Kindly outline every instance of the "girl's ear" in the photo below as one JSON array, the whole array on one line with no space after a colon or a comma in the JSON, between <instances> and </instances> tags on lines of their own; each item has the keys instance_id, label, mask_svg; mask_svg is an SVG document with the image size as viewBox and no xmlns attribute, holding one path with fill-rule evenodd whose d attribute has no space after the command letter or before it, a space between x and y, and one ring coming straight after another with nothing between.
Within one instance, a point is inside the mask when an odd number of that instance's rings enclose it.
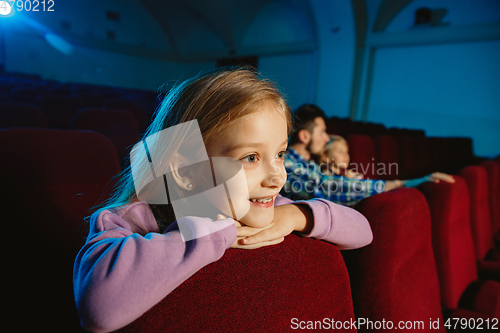
<instances>
[{"instance_id":1,"label":"girl's ear","mask_svg":"<svg viewBox=\"0 0 500 333\"><path fill-rule=\"evenodd\" d=\"M180 154L176 154L170 166L173 178L177 185L183 189L189 191L194 188L193 180L189 173L185 167L189 165L184 157Z\"/></svg>"},{"instance_id":2,"label":"girl's ear","mask_svg":"<svg viewBox=\"0 0 500 333\"><path fill-rule=\"evenodd\" d=\"M307 144L308 144L311 137L311 133L305 129L301 129L298 133L298 138L302 143Z\"/></svg>"}]
</instances>

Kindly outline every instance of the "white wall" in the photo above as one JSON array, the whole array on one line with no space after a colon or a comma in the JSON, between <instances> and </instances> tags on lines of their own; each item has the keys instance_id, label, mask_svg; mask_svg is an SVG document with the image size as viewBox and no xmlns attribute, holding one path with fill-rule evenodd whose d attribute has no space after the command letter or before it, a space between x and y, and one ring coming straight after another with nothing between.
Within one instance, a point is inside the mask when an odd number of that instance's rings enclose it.
<instances>
[{"instance_id":1,"label":"white wall","mask_svg":"<svg viewBox=\"0 0 500 333\"><path fill-rule=\"evenodd\" d=\"M500 40L452 43L432 45L419 45L403 47L390 47L377 49L369 107L368 121L379 122L389 126L424 129L428 136L467 136L473 138L475 155L490 157L500 154ZM416 1L403 10L393 21L388 28L388 32L411 32L409 28L413 21L413 13L416 8L427 5L432 9L448 7L448 13L442 20L452 26L464 26L486 22L500 22L500 1L483 0L472 3L462 1L450 3L449 1Z\"/></svg>"},{"instance_id":2,"label":"white wall","mask_svg":"<svg viewBox=\"0 0 500 333\"><path fill-rule=\"evenodd\" d=\"M355 34L354 19L350 0L337 0L333 1L325 0L316 0L311 2L315 16L319 44L318 49L319 54L316 89L315 103L325 111L330 116L348 117L349 113L355 50Z\"/></svg>"}]
</instances>

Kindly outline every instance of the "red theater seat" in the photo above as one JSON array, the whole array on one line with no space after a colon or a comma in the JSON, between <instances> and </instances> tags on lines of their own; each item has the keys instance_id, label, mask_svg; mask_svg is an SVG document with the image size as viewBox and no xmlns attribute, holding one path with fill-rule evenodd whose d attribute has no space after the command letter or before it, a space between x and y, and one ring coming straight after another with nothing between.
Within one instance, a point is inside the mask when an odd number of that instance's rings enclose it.
<instances>
[{"instance_id":1,"label":"red theater seat","mask_svg":"<svg viewBox=\"0 0 500 333\"><path fill-rule=\"evenodd\" d=\"M342 131L341 126L341 122L339 118L335 117L331 117L331 118L326 119L327 133L330 134L337 135L341 135Z\"/></svg>"},{"instance_id":2,"label":"red theater seat","mask_svg":"<svg viewBox=\"0 0 500 333\"><path fill-rule=\"evenodd\" d=\"M78 110L86 106L84 100L80 98L61 95L47 94L37 98L36 103L42 110L46 117L50 128L67 129L69 128L74 115Z\"/></svg>"},{"instance_id":3,"label":"red theater seat","mask_svg":"<svg viewBox=\"0 0 500 333\"><path fill-rule=\"evenodd\" d=\"M133 101L124 99L111 99L104 102L102 106L107 109L114 109L127 110L134 114L137 120L139 127L140 133L143 133L149 125L150 121L145 112L138 104Z\"/></svg>"},{"instance_id":4,"label":"red theater seat","mask_svg":"<svg viewBox=\"0 0 500 333\"><path fill-rule=\"evenodd\" d=\"M293 318L303 321L323 321L323 318L332 318L336 321L350 321L355 318L352 305L349 277L341 254L337 247L331 244L313 239L302 238L293 234L285 237L285 241L277 245L251 250L228 249L222 258L197 272L154 307L134 322L118 332L231 332L235 331L256 332L290 332L293 327Z\"/></svg>"},{"instance_id":5,"label":"red theater seat","mask_svg":"<svg viewBox=\"0 0 500 333\"><path fill-rule=\"evenodd\" d=\"M84 129L93 130L102 133L112 141L115 146L121 160L127 157L129 148L139 141L139 130L137 121L132 113L128 111L111 109L111 110L95 108L86 108L79 111L75 116L72 123L72 128L77 129Z\"/></svg>"},{"instance_id":6,"label":"red theater seat","mask_svg":"<svg viewBox=\"0 0 500 333\"><path fill-rule=\"evenodd\" d=\"M375 147L373 139L369 135L353 134L348 137L347 139L349 147L350 161L350 168L360 173L364 174L365 178L379 179L377 172L377 165L375 159Z\"/></svg>"},{"instance_id":7,"label":"red theater seat","mask_svg":"<svg viewBox=\"0 0 500 333\"><path fill-rule=\"evenodd\" d=\"M47 121L45 117L39 108L33 105L25 104L8 104L0 103L0 128L13 127L34 127L47 128Z\"/></svg>"},{"instance_id":8,"label":"red theater seat","mask_svg":"<svg viewBox=\"0 0 500 333\"><path fill-rule=\"evenodd\" d=\"M361 249L343 252L350 275L355 313L358 318L368 318L373 321L391 320L395 323L402 321L423 321L428 322L429 318L438 319L443 323L440 302L439 282L432 248L430 212L424 197L420 192L414 189L403 188L370 197L360 202L356 207L369 220L374 236L373 243ZM358 331L369 332L373 330L358 327ZM441 323L440 331L446 332Z\"/></svg>"},{"instance_id":9,"label":"red theater seat","mask_svg":"<svg viewBox=\"0 0 500 333\"><path fill-rule=\"evenodd\" d=\"M492 231L497 234L500 230L500 163L495 161L486 161L480 164L487 170L488 176L488 184L490 209L492 222Z\"/></svg>"},{"instance_id":10,"label":"red theater seat","mask_svg":"<svg viewBox=\"0 0 500 333\"><path fill-rule=\"evenodd\" d=\"M398 146L399 158L401 169L402 179L406 179L417 178L419 175L419 160L418 155L419 151L418 144L418 137L411 135L405 135L397 138Z\"/></svg>"},{"instance_id":11,"label":"red theater seat","mask_svg":"<svg viewBox=\"0 0 500 333\"><path fill-rule=\"evenodd\" d=\"M490 214L488 186L488 176L485 168L478 166L469 166L462 169L460 174L465 180L469 189L470 199L471 225L475 246L476 258L478 261L484 259L490 250L494 248L493 241L493 237L492 226Z\"/></svg>"},{"instance_id":12,"label":"red theater seat","mask_svg":"<svg viewBox=\"0 0 500 333\"><path fill-rule=\"evenodd\" d=\"M101 134L93 132L22 128L0 130L0 171L3 195L2 203L2 220L9 231L9 239L6 243L11 252L17 253L15 262L9 268L15 281L8 286L16 291L14 300L10 302L10 308L18 308L23 318L16 318L15 322L22 322L24 330L35 332L47 327L66 332L77 332L80 327L73 296L72 283L72 271L74 259L87 234L87 223L82 219L89 214L89 209L97 203L110 179L120 170L115 149L111 142ZM29 303L29 321L24 317Z\"/></svg>"},{"instance_id":13,"label":"red theater seat","mask_svg":"<svg viewBox=\"0 0 500 333\"><path fill-rule=\"evenodd\" d=\"M500 255L499 251L494 248L492 225L490 214L488 186L488 177L485 168L478 166L469 166L462 169L460 174L465 180L469 189L470 199L470 219L472 232L475 246L476 260L478 261L479 273L482 277L500 278L500 262L498 262Z\"/></svg>"},{"instance_id":14,"label":"red theater seat","mask_svg":"<svg viewBox=\"0 0 500 333\"><path fill-rule=\"evenodd\" d=\"M382 124L370 123L366 123L365 130L365 134L369 135L373 137L384 134L387 132L387 128Z\"/></svg>"},{"instance_id":15,"label":"red theater seat","mask_svg":"<svg viewBox=\"0 0 500 333\"><path fill-rule=\"evenodd\" d=\"M39 95L43 92L41 89L34 87L30 88L14 88L11 92L11 98L12 102L17 103L34 103L34 102Z\"/></svg>"},{"instance_id":16,"label":"red theater seat","mask_svg":"<svg viewBox=\"0 0 500 333\"><path fill-rule=\"evenodd\" d=\"M475 251L470 222L470 203L469 194L465 180L461 177L455 176L456 183L452 184L443 182L437 183L428 182L419 187L427 199L431 213L433 246L440 283L442 305L448 309L463 308L496 317L500 316L500 283L495 281L477 282L478 276Z\"/></svg>"},{"instance_id":17,"label":"red theater seat","mask_svg":"<svg viewBox=\"0 0 500 333\"><path fill-rule=\"evenodd\" d=\"M398 152L398 147L396 139L390 135L381 135L375 138L376 160L380 168L384 168L386 172L385 173L377 176L381 179L393 180L394 179L401 179Z\"/></svg>"},{"instance_id":18,"label":"red theater seat","mask_svg":"<svg viewBox=\"0 0 500 333\"><path fill-rule=\"evenodd\" d=\"M448 155L449 151L447 142L446 138L438 137L426 137L426 143L429 156L429 169L436 171L444 171L447 165L449 160Z\"/></svg>"}]
</instances>

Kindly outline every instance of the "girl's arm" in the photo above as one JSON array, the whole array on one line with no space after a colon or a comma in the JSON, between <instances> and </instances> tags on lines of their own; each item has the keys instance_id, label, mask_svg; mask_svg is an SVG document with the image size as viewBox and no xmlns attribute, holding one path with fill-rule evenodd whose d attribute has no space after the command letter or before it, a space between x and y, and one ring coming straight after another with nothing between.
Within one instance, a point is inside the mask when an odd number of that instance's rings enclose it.
<instances>
[{"instance_id":1,"label":"girl's arm","mask_svg":"<svg viewBox=\"0 0 500 333\"><path fill-rule=\"evenodd\" d=\"M204 266L219 259L236 238L236 228L232 219L217 221L201 218L184 218L172 224L164 233L160 234L153 215L147 204L139 203L130 208L126 213L119 215L107 210L92 215L88 240L77 256L74 267L74 288L76 304L84 328L94 332L115 330L130 323L156 304L184 281ZM179 225L190 230L194 236L194 240L184 241L179 230Z\"/></svg>"},{"instance_id":2,"label":"girl's arm","mask_svg":"<svg viewBox=\"0 0 500 333\"><path fill-rule=\"evenodd\" d=\"M275 218L272 224L268 228L256 233L256 230L249 230L245 228L238 228L238 236L250 236L240 241L246 245L253 244L268 240L274 239L288 234L293 231L298 231L307 237L312 237L328 241L335 244L342 250L359 248L370 244L373 238L372 232L369 224L367 220L362 214L351 208L335 204L325 199L315 199L304 201L293 201L280 195L276 198L275 209Z\"/></svg>"}]
</instances>

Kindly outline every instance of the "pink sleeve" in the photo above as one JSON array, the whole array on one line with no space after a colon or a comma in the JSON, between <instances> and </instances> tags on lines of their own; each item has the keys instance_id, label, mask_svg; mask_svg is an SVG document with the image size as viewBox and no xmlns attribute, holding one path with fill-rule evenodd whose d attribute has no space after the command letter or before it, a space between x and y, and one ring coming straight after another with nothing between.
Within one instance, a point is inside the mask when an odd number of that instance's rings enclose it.
<instances>
[{"instance_id":1,"label":"pink sleeve","mask_svg":"<svg viewBox=\"0 0 500 333\"><path fill-rule=\"evenodd\" d=\"M117 214L107 210L96 213L91 218L89 235L86 243L77 256L74 267L74 285L75 299L83 327L94 332L111 331L123 327L136 319L161 300L184 281L204 266L219 259L236 239L236 228L232 219L217 221L201 218L184 218L172 224L163 234L159 233L153 214L147 205L142 203L134 205L124 213ZM185 242L182 238L178 227L181 223L193 233L195 239Z\"/></svg>"},{"instance_id":2,"label":"pink sleeve","mask_svg":"<svg viewBox=\"0 0 500 333\"><path fill-rule=\"evenodd\" d=\"M341 250L354 249L362 247L371 243L373 239L371 228L366 218L359 212L351 208L333 203L325 199L315 199L304 201L292 201L279 195L276 199L275 206L286 204L305 204L311 208L314 220L314 224L310 233L303 236L321 239L336 244Z\"/></svg>"}]
</instances>

